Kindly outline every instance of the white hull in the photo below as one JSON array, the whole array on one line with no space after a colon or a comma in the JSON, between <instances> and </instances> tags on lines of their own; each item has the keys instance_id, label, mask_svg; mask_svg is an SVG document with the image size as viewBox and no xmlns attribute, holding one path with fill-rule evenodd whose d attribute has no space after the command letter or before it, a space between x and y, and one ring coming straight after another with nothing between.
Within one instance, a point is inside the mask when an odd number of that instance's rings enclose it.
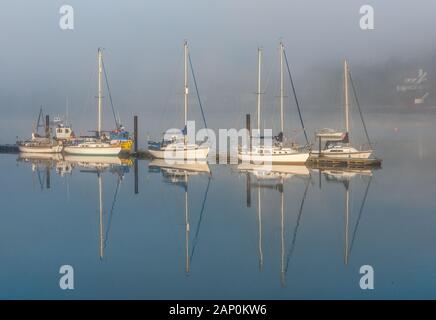
<instances>
[{"instance_id":1,"label":"white hull","mask_svg":"<svg viewBox=\"0 0 436 320\"><path fill-rule=\"evenodd\" d=\"M197 147L199 148L178 149L168 148L157 150L149 149L149 153L155 158L159 159L172 160L206 160L209 152L209 147Z\"/></svg>"},{"instance_id":2,"label":"white hull","mask_svg":"<svg viewBox=\"0 0 436 320\"><path fill-rule=\"evenodd\" d=\"M99 156L87 155L65 155L64 157L65 161L66 161L77 164L81 166L87 166L96 164L101 165L101 164L108 165L121 165L122 163L121 159L118 157Z\"/></svg>"},{"instance_id":3,"label":"white hull","mask_svg":"<svg viewBox=\"0 0 436 320\"><path fill-rule=\"evenodd\" d=\"M58 153L62 152L62 148L64 148L60 145L52 146L31 146L19 145L18 147L20 152L23 153Z\"/></svg>"},{"instance_id":4,"label":"white hull","mask_svg":"<svg viewBox=\"0 0 436 320\"><path fill-rule=\"evenodd\" d=\"M114 156L118 155L121 151L121 147L119 146L86 146L81 145L77 146L66 146L63 151L67 154L79 155L102 156Z\"/></svg>"},{"instance_id":5,"label":"white hull","mask_svg":"<svg viewBox=\"0 0 436 320\"><path fill-rule=\"evenodd\" d=\"M372 156L373 150L359 151L353 148L350 148L353 150L344 150L344 152L331 152L331 150L324 150L321 152L321 156L326 158L343 159L368 159ZM311 153L311 156L315 157L319 157L319 151L315 151Z\"/></svg>"},{"instance_id":6,"label":"white hull","mask_svg":"<svg viewBox=\"0 0 436 320\"><path fill-rule=\"evenodd\" d=\"M295 152L289 153L287 152L273 151L272 154L261 154L254 152L247 151L245 152L243 151L238 153L238 159L245 163L252 163L259 164L266 163L283 165L286 164L297 164L301 165L305 164L309 156L309 152Z\"/></svg>"}]
</instances>

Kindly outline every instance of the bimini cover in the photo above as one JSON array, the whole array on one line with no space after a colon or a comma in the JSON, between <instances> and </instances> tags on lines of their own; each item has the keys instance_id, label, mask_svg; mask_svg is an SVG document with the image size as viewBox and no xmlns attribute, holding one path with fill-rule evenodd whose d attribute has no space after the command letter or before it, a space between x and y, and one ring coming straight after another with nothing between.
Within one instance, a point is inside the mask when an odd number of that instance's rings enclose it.
<instances>
[{"instance_id":1,"label":"bimini cover","mask_svg":"<svg viewBox=\"0 0 436 320\"><path fill-rule=\"evenodd\" d=\"M348 132L338 130L330 129L323 129L316 132L316 138L320 138L324 140L333 141L344 141L344 142L348 141Z\"/></svg>"}]
</instances>

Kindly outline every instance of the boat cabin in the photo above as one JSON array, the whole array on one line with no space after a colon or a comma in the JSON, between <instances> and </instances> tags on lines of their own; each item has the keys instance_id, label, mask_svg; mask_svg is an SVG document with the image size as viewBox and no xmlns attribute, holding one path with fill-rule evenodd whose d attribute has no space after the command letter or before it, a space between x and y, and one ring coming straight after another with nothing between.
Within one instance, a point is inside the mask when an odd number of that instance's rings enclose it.
<instances>
[{"instance_id":1,"label":"boat cabin","mask_svg":"<svg viewBox=\"0 0 436 320\"><path fill-rule=\"evenodd\" d=\"M74 137L74 132L73 132L71 127L70 126L66 126L62 124L58 124L55 130L55 138L58 140L68 140Z\"/></svg>"},{"instance_id":2,"label":"boat cabin","mask_svg":"<svg viewBox=\"0 0 436 320\"><path fill-rule=\"evenodd\" d=\"M319 141L320 148L324 143L324 150L330 150L333 152L337 149L337 152L342 152L341 148L345 146L344 145L349 143L349 137L348 132L330 129L323 129L315 133L316 141Z\"/></svg>"}]
</instances>

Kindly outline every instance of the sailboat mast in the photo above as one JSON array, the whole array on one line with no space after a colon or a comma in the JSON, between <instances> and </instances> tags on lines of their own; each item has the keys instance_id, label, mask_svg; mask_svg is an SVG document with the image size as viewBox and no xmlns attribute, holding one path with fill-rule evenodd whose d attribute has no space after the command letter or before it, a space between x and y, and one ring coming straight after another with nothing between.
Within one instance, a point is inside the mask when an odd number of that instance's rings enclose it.
<instances>
[{"instance_id":1,"label":"sailboat mast","mask_svg":"<svg viewBox=\"0 0 436 320\"><path fill-rule=\"evenodd\" d=\"M346 59L344 61L344 98L345 118L345 123L346 131L348 134L349 130L349 98L348 79L348 63Z\"/></svg>"},{"instance_id":2,"label":"sailboat mast","mask_svg":"<svg viewBox=\"0 0 436 320\"><path fill-rule=\"evenodd\" d=\"M102 107L102 51L100 47L98 50L98 125L97 132L99 137L101 136L102 126L102 119L101 115Z\"/></svg>"},{"instance_id":3,"label":"sailboat mast","mask_svg":"<svg viewBox=\"0 0 436 320\"><path fill-rule=\"evenodd\" d=\"M187 121L188 103L188 95L189 91L188 86L188 45L186 40L185 39L184 46L184 128L187 128ZM186 143L186 138L185 141Z\"/></svg>"},{"instance_id":4,"label":"sailboat mast","mask_svg":"<svg viewBox=\"0 0 436 320\"><path fill-rule=\"evenodd\" d=\"M284 85L284 81L283 62L283 54L284 46L282 41L280 41L280 47L279 51L280 55L280 115L281 123L280 121L282 135L284 132Z\"/></svg>"},{"instance_id":5,"label":"sailboat mast","mask_svg":"<svg viewBox=\"0 0 436 320\"><path fill-rule=\"evenodd\" d=\"M260 135L261 120L260 116L261 98L261 71L262 53L262 49L260 46L258 49L258 75L257 94L257 125Z\"/></svg>"}]
</instances>

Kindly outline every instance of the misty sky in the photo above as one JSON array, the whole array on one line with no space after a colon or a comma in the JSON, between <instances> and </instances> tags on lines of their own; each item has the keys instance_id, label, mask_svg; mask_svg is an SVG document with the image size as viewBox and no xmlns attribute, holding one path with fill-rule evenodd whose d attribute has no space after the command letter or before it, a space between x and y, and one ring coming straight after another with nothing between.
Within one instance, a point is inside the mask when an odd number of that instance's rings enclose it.
<instances>
[{"instance_id":1,"label":"misty sky","mask_svg":"<svg viewBox=\"0 0 436 320\"><path fill-rule=\"evenodd\" d=\"M222 0L218 1L192 0L177 1L101 0L38 1L2 0L0 15L1 48L0 53L0 143L13 142L17 135L22 137L30 134L32 120L36 117L40 104L50 114L64 114L67 96L69 101L69 114L77 133L85 133L96 126L96 54L98 46L105 47L105 59L114 101L123 121L130 127L133 113L140 116L141 134L160 132L170 126L181 126L182 50L183 39L188 39L191 53L210 127L226 127L241 126L244 112L253 111L256 80L256 48L261 45L265 48L265 82L274 86L275 69L277 65L277 45L280 38L284 40L297 83L307 89L311 82L299 83L298 79L307 71L322 65L333 65L340 71L342 58L348 57L352 64L369 64L382 63L393 57L404 59L435 51L433 31L436 26L436 4L426 0L370 1L360 0ZM365 4L373 5L375 12L375 31L362 31L359 27L359 7ZM64 4L72 5L75 11L75 30L65 32L59 28L59 8ZM109 104L105 103L104 128L113 128L113 122ZM273 104L275 92L271 88L269 101L265 96L265 103ZM198 110L193 110L192 117L200 120Z\"/></svg>"}]
</instances>

